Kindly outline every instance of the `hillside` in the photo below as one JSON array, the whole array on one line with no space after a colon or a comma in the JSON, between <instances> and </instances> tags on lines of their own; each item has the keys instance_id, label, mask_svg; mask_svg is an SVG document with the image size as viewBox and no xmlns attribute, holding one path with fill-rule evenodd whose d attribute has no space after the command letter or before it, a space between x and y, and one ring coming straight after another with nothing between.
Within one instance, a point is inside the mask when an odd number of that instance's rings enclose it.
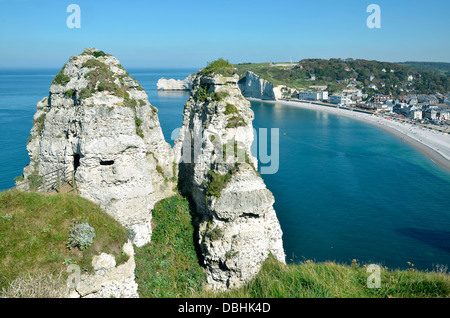
<instances>
[{"instance_id":1,"label":"hillside","mask_svg":"<svg viewBox=\"0 0 450 318\"><path fill-rule=\"evenodd\" d=\"M66 269L69 264L78 264L83 272L89 273L93 272L92 263L93 257L103 252L114 255L119 265L128 259L122 252L122 246L128 241L128 235L126 229L92 202L73 194L48 195L28 192L15 191L0 192L0 296L3 289L7 290L11 282L17 283L31 275L37 279L32 283L28 282L28 287L35 288L39 285L46 285L59 286L64 285L64 277ZM95 236L92 245L81 248L72 248L68 247L74 222L86 222L95 230ZM15 287L13 297L17 295L27 295L29 291L19 290ZM45 293L37 296L44 297L49 296ZM55 281L51 277L61 279ZM41 292L49 289L41 288Z\"/></svg>"},{"instance_id":2,"label":"hillside","mask_svg":"<svg viewBox=\"0 0 450 318\"><path fill-rule=\"evenodd\" d=\"M420 71L424 71L436 73L436 74L445 76L450 77L450 63L438 62L424 62L408 61L406 62L401 62L397 64L399 64Z\"/></svg>"},{"instance_id":3,"label":"hillside","mask_svg":"<svg viewBox=\"0 0 450 318\"><path fill-rule=\"evenodd\" d=\"M318 86L327 85L330 93L339 92L350 84L362 90L370 95L377 93L387 94L392 93L395 97L405 93L429 94L437 92L444 93L450 91L450 79L444 75L440 75L427 71L420 71L402 64L355 59L305 59L291 65L287 63L270 65L269 63L248 63L236 64L240 78L244 77L247 71L252 71L275 85L284 85L299 89L307 89L311 86ZM368 87L372 84L376 85L377 90Z\"/></svg>"}]
</instances>

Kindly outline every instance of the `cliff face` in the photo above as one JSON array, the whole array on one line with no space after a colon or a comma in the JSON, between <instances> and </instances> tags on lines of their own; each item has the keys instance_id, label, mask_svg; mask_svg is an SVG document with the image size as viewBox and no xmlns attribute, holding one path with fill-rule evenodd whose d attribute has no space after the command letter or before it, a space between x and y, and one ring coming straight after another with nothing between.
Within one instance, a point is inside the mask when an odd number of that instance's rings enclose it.
<instances>
[{"instance_id":1,"label":"cliff face","mask_svg":"<svg viewBox=\"0 0 450 318\"><path fill-rule=\"evenodd\" d=\"M259 270L262 263L271 253L283 263L285 259L282 243L282 232L273 207L274 198L257 171L257 160L252 155L250 149L253 139L252 119L254 115L249 102L244 99L238 85L238 76L226 77L219 75L208 77L197 74L193 81L190 99L184 104L183 123L179 137L174 146L175 157L179 165L179 182L182 192L191 196L195 211L194 216L197 235L207 273L209 286L214 289L222 289L238 287L253 277Z\"/></svg>"},{"instance_id":2,"label":"cliff face","mask_svg":"<svg viewBox=\"0 0 450 318\"><path fill-rule=\"evenodd\" d=\"M30 176L43 176L57 169L63 168L75 171L75 179L80 195L98 204L128 229L132 242L138 246L150 241L151 233L151 211L155 202L172 194L174 185L170 180L174 177L173 154L171 147L164 139L157 115L157 109L149 103L147 95L137 81L130 77L117 60L112 56L96 49L86 49L81 55L71 57L54 80L50 88L49 95L38 103L30 139L27 148L30 158L30 163L24 170L25 181Z\"/></svg>"},{"instance_id":3,"label":"cliff face","mask_svg":"<svg viewBox=\"0 0 450 318\"><path fill-rule=\"evenodd\" d=\"M175 90L179 91L179 90L183 91L187 91L191 89L193 76L191 75L190 75L183 80L167 79L163 78L159 79L157 83L157 90Z\"/></svg>"},{"instance_id":4,"label":"cliff face","mask_svg":"<svg viewBox=\"0 0 450 318\"><path fill-rule=\"evenodd\" d=\"M282 99L287 98L297 98L299 91L296 89L290 88L284 85L280 85L276 86L270 82L262 78L258 75L250 71L247 71L246 76L239 81L239 86L242 92L245 97L274 100Z\"/></svg>"},{"instance_id":5,"label":"cliff face","mask_svg":"<svg viewBox=\"0 0 450 318\"><path fill-rule=\"evenodd\" d=\"M263 99L275 99L274 86L271 82L261 78L256 74L248 70L245 77L241 82L240 80L239 86L242 92L245 97L249 97Z\"/></svg>"}]
</instances>

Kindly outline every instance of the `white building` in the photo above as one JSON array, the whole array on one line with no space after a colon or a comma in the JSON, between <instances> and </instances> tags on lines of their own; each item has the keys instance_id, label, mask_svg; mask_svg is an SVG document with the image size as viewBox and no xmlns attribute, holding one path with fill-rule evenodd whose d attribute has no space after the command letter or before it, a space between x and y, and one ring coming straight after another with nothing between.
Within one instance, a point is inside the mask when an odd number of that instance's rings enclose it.
<instances>
[{"instance_id":1,"label":"white building","mask_svg":"<svg viewBox=\"0 0 450 318\"><path fill-rule=\"evenodd\" d=\"M299 92L298 98L302 100L308 100L317 101L328 100L328 92L326 91L301 91L303 92Z\"/></svg>"},{"instance_id":2,"label":"white building","mask_svg":"<svg viewBox=\"0 0 450 318\"><path fill-rule=\"evenodd\" d=\"M439 110L435 108L429 108L425 110L425 112L424 117L429 119L431 120L435 120L439 119Z\"/></svg>"},{"instance_id":3,"label":"white building","mask_svg":"<svg viewBox=\"0 0 450 318\"><path fill-rule=\"evenodd\" d=\"M446 108L448 109L442 109L440 112L439 116L440 120L450 120L450 109Z\"/></svg>"},{"instance_id":4,"label":"white building","mask_svg":"<svg viewBox=\"0 0 450 318\"><path fill-rule=\"evenodd\" d=\"M420 109L414 106L413 105L410 109L410 113L409 114L412 119L422 120L424 116L423 117L423 113L422 109Z\"/></svg>"},{"instance_id":5,"label":"white building","mask_svg":"<svg viewBox=\"0 0 450 318\"><path fill-rule=\"evenodd\" d=\"M334 104L343 105L349 105L351 102L351 97L343 94L338 94L334 95L331 95L329 99L329 102Z\"/></svg>"},{"instance_id":6,"label":"white building","mask_svg":"<svg viewBox=\"0 0 450 318\"><path fill-rule=\"evenodd\" d=\"M318 97L318 92L306 91L300 91L299 94L298 98L302 100L311 100L315 101L318 100L319 96Z\"/></svg>"},{"instance_id":7,"label":"white building","mask_svg":"<svg viewBox=\"0 0 450 318\"><path fill-rule=\"evenodd\" d=\"M328 91L321 91L317 92L319 93L319 99L323 101L328 101L329 97L328 96Z\"/></svg>"}]
</instances>

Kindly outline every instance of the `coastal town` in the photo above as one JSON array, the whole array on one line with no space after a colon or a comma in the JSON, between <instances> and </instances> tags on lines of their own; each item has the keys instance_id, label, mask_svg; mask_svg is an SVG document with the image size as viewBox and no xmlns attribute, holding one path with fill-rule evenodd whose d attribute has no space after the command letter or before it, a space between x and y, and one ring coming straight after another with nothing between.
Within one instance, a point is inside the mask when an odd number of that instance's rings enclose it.
<instances>
[{"instance_id":1,"label":"coastal town","mask_svg":"<svg viewBox=\"0 0 450 318\"><path fill-rule=\"evenodd\" d=\"M281 85L276 86L250 71L240 82L240 87L245 97L278 100L295 101L366 113L389 120L403 122L448 134L450 133L450 92L444 94L437 92L430 94L419 94L412 92L408 88L402 89L403 94L399 96L394 96L390 94L377 93L378 88L375 84L371 84L367 87L372 93L370 97L355 79L345 79L346 86L342 91L330 93L328 85L312 85L307 89L303 90ZM190 75L183 80L160 78L157 84L157 91L190 91L193 77ZM411 74L404 86L408 87L415 79ZM308 79L312 84L316 79L315 75L311 75ZM369 81L373 81L373 76L369 76ZM257 83L256 90L252 88ZM250 79L246 84L246 77Z\"/></svg>"},{"instance_id":2,"label":"coastal town","mask_svg":"<svg viewBox=\"0 0 450 318\"><path fill-rule=\"evenodd\" d=\"M437 92L433 94L407 94L396 98L391 95L377 94L370 97L363 93L361 89L353 88L350 83L348 88L339 93L329 95L327 91L322 89L326 87L312 87L316 90L304 91L298 92L298 100L328 106L369 113L388 119L405 122L446 133L450 133L450 92L445 95ZM295 97L290 100L296 100Z\"/></svg>"}]
</instances>

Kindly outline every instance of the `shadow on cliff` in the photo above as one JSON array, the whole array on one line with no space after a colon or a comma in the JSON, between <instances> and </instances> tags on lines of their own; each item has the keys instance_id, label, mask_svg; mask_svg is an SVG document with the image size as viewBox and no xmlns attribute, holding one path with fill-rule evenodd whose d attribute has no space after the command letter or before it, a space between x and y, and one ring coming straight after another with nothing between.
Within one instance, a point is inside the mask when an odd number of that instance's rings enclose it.
<instances>
[{"instance_id":1,"label":"shadow on cliff","mask_svg":"<svg viewBox=\"0 0 450 318\"><path fill-rule=\"evenodd\" d=\"M182 178L178 177L177 186L181 195L186 198L189 204L189 208L191 217L191 223L194 228L193 235L193 241L199 265L204 268L205 267L203 254L199 242L200 242L199 231L199 216L196 211L197 211L195 203L189 191L186 190L186 181ZM179 164L178 167L179 171L178 176L182 175L186 172L186 165Z\"/></svg>"},{"instance_id":2,"label":"shadow on cliff","mask_svg":"<svg viewBox=\"0 0 450 318\"><path fill-rule=\"evenodd\" d=\"M440 249L450 254L450 231L441 231L421 229L409 228L396 229L399 234L415 239L433 247Z\"/></svg>"}]
</instances>

